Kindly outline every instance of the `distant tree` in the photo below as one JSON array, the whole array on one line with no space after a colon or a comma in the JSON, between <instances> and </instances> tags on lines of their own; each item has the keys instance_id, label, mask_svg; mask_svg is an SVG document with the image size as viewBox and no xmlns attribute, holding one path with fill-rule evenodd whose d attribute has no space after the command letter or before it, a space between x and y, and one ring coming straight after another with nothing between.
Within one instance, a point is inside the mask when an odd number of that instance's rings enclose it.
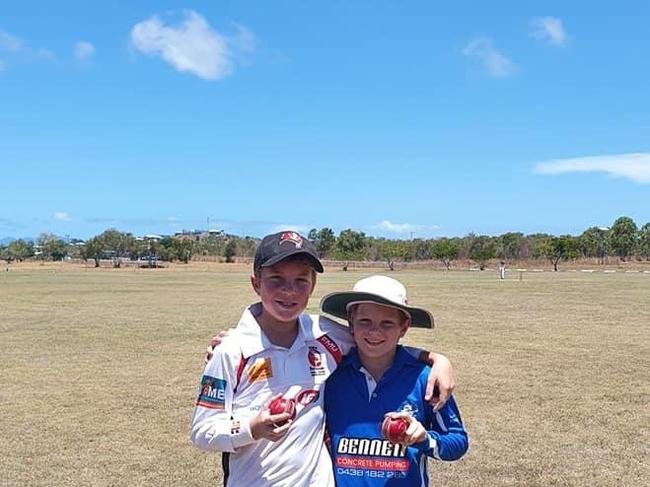
<instances>
[{"instance_id":1,"label":"distant tree","mask_svg":"<svg viewBox=\"0 0 650 487\"><path fill-rule=\"evenodd\" d=\"M227 240L223 235L209 235L211 236L201 238L195 242L195 253L202 256L214 256L212 257L223 256Z\"/></svg>"},{"instance_id":2,"label":"distant tree","mask_svg":"<svg viewBox=\"0 0 650 487\"><path fill-rule=\"evenodd\" d=\"M394 240L380 239L375 242L377 255L377 258L381 260L385 260L389 269L393 271L395 267L396 260L406 261L410 260L410 251L408 242L400 240Z\"/></svg>"},{"instance_id":3,"label":"distant tree","mask_svg":"<svg viewBox=\"0 0 650 487\"><path fill-rule=\"evenodd\" d=\"M639 236L638 241L638 249L637 254L640 258L644 258L646 260L650 260L650 221L642 226L638 233Z\"/></svg>"},{"instance_id":4,"label":"distant tree","mask_svg":"<svg viewBox=\"0 0 650 487\"><path fill-rule=\"evenodd\" d=\"M188 238L181 237L177 237L172 240L171 248L174 258L186 264L191 260L193 251L193 243L192 239Z\"/></svg>"},{"instance_id":5,"label":"distant tree","mask_svg":"<svg viewBox=\"0 0 650 487\"><path fill-rule=\"evenodd\" d=\"M578 238L578 242L580 250L583 256L588 258L593 257L597 258L602 265L608 252L607 245L608 240L607 235L608 229L603 227L590 227L583 232Z\"/></svg>"},{"instance_id":6,"label":"distant tree","mask_svg":"<svg viewBox=\"0 0 650 487\"><path fill-rule=\"evenodd\" d=\"M178 259L174 245L174 241L175 239L169 236L165 237L155 241L156 256L156 260L172 262Z\"/></svg>"},{"instance_id":7,"label":"distant tree","mask_svg":"<svg viewBox=\"0 0 650 487\"><path fill-rule=\"evenodd\" d=\"M235 237L231 236L228 238L235 238L237 243L235 255L242 257L253 257L259 240L249 236L243 237Z\"/></svg>"},{"instance_id":8,"label":"distant tree","mask_svg":"<svg viewBox=\"0 0 650 487\"><path fill-rule=\"evenodd\" d=\"M545 258L544 253L544 249L552 235L544 233L538 233L536 234L530 234L525 236L525 242L523 246L522 256L525 256L525 258L531 258L536 259Z\"/></svg>"},{"instance_id":9,"label":"distant tree","mask_svg":"<svg viewBox=\"0 0 650 487\"><path fill-rule=\"evenodd\" d=\"M158 267L158 261L173 261L173 255L171 238L167 239L144 238L148 245L148 258L150 267Z\"/></svg>"},{"instance_id":10,"label":"distant tree","mask_svg":"<svg viewBox=\"0 0 650 487\"><path fill-rule=\"evenodd\" d=\"M315 229L311 229L308 234L308 238L314 245L318 253L321 258L327 257L334 247L336 242L336 237L332 229L325 227L319 230Z\"/></svg>"},{"instance_id":11,"label":"distant tree","mask_svg":"<svg viewBox=\"0 0 650 487\"><path fill-rule=\"evenodd\" d=\"M64 259L66 255L66 246L65 242L54 234L46 233L42 233L37 240L37 244L41 250L42 254L41 255L43 260L47 260L60 261Z\"/></svg>"},{"instance_id":12,"label":"distant tree","mask_svg":"<svg viewBox=\"0 0 650 487\"><path fill-rule=\"evenodd\" d=\"M636 224L631 218L623 216L617 219L611 227L608 236L609 245L613 251L617 254L622 261L625 261L629 255L631 255L637 245L638 231Z\"/></svg>"},{"instance_id":13,"label":"distant tree","mask_svg":"<svg viewBox=\"0 0 650 487\"><path fill-rule=\"evenodd\" d=\"M34 247L31 242L20 239L13 241L9 243L6 249L6 254L9 259L21 262L34 255Z\"/></svg>"},{"instance_id":14,"label":"distant tree","mask_svg":"<svg viewBox=\"0 0 650 487\"><path fill-rule=\"evenodd\" d=\"M544 245L539 248L539 255L546 258L554 265L554 271L558 272L558 264L560 260L565 261L576 259L579 255L579 242L578 238L568 235L564 235L559 237L552 236L548 238Z\"/></svg>"},{"instance_id":15,"label":"distant tree","mask_svg":"<svg viewBox=\"0 0 650 487\"><path fill-rule=\"evenodd\" d=\"M431 253L432 257L442 262L445 266L447 270L449 270L452 262L458 258L460 247L458 242L447 238L441 238L433 241L431 245Z\"/></svg>"},{"instance_id":16,"label":"distant tree","mask_svg":"<svg viewBox=\"0 0 650 487\"><path fill-rule=\"evenodd\" d=\"M411 242L412 246L413 258L417 261L430 260L433 258L431 246L432 242L429 240L419 239L415 239Z\"/></svg>"},{"instance_id":17,"label":"distant tree","mask_svg":"<svg viewBox=\"0 0 650 487\"><path fill-rule=\"evenodd\" d=\"M69 240L66 244L66 252L67 256L73 259L78 259L82 258L81 255L81 247L85 241L78 239L74 238Z\"/></svg>"},{"instance_id":18,"label":"distant tree","mask_svg":"<svg viewBox=\"0 0 650 487\"><path fill-rule=\"evenodd\" d=\"M520 257L522 244L524 240L523 234L519 232L509 232L500 236L497 241L499 257L503 260L506 261L513 259L519 259Z\"/></svg>"},{"instance_id":19,"label":"distant tree","mask_svg":"<svg viewBox=\"0 0 650 487\"><path fill-rule=\"evenodd\" d=\"M336 257L341 260L362 260L365 258L366 236L364 232L359 232L349 229L341 231L336 241L335 252Z\"/></svg>"},{"instance_id":20,"label":"distant tree","mask_svg":"<svg viewBox=\"0 0 650 487\"><path fill-rule=\"evenodd\" d=\"M473 238L469 248L469 258L477 262L480 270L484 270L488 261L491 259L496 257L496 245L491 237L484 235Z\"/></svg>"},{"instance_id":21,"label":"distant tree","mask_svg":"<svg viewBox=\"0 0 650 487\"><path fill-rule=\"evenodd\" d=\"M460 238L457 240L458 244L459 253L458 254L458 259L464 260L466 259L470 259L470 248L473 241L477 236L474 232L471 232L465 236Z\"/></svg>"},{"instance_id":22,"label":"distant tree","mask_svg":"<svg viewBox=\"0 0 650 487\"><path fill-rule=\"evenodd\" d=\"M151 248L150 243L148 239L140 238L136 238L133 243L130 256L133 260L137 260L148 259L151 253Z\"/></svg>"},{"instance_id":23,"label":"distant tree","mask_svg":"<svg viewBox=\"0 0 650 487\"><path fill-rule=\"evenodd\" d=\"M7 246L0 244L0 259L5 260L7 264L11 263L13 259L9 256Z\"/></svg>"},{"instance_id":24,"label":"distant tree","mask_svg":"<svg viewBox=\"0 0 650 487\"><path fill-rule=\"evenodd\" d=\"M112 255L113 266L117 268L121 267L121 257L130 256L135 246L135 240L132 234L118 231L114 227L103 232L102 234L98 236L99 240L103 245L103 250L106 251Z\"/></svg>"},{"instance_id":25,"label":"distant tree","mask_svg":"<svg viewBox=\"0 0 650 487\"><path fill-rule=\"evenodd\" d=\"M237 243L234 238L230 238L227 242L225 247L223 257L224 255L226 263L230 263L234 262L234 258L236 254Z\"/></svg>"},{"instance_id":26,"label":"distant tree","mask_svg":"<svg viewBox=\"0 0 650 487\"><path fill-rule=\"evenodd\" d=\"M96 268L100 266L100 261L103 250L103 244L98 237L93 237L85 242L81 248L80 253L82 258L86 261L92 259Z\"/></svg>"}]
</instances>

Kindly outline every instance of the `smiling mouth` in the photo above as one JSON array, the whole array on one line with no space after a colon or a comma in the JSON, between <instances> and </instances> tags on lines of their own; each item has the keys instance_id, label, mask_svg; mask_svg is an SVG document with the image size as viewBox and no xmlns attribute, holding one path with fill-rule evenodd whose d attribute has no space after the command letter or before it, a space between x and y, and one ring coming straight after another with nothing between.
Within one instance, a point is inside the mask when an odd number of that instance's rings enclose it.
<instances>
[{"instance_id":1,"label":"smiling mouth","mask_svg":"<svg viewBox=\"0 0 650 487\"><path fill-rule=\"evenodd\" d=\"M294 307L297 306L297 303L293 302L280 301L276 301L276 304L283 308L289 309Z\"/></svg>"}]
</instances>

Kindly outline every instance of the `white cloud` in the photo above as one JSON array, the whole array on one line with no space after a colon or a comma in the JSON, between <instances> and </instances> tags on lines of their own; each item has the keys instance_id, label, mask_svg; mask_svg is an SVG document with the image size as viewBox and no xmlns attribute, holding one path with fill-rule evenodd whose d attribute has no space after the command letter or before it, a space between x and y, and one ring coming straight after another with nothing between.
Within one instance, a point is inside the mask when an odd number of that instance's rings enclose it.
<instances>
[{"instance_id":1,"label":"white cloud","mask_svg":"<svg viewBox=\"0 0 650 487\"><path fill-rule=\"evenodd\" d=\"M378 226L379 229L388 231L394 233L407 233L413 231L415 231L417 226L407 223L397 224L399 223L393 223L387 220L383 220Z\"/></svg>"},{"instance_id":2,"label":"white cloud","mask_svg":"<svg viewBox=\"0 0 650 487\"><path fill-rule=\"evenodd\" d=\"M167 24L156 15L135 25L131 32L131 40L134 46L143 53L161 57L178 71L189 72L207 80L218 80L232 73L234 66L234 56L232 48L242 51L249 52L255 47L253 34L244 27L236 25L238 32L234 37L229 38L221 34L212 28L203 16L191 10L183 11L183 19L178 25Z\"/></svg>"},{"instance_id":3,"label":"white cloud","mask_svg":"<svg viewBox=\"0 0 650 487\"><path fill-rule=\"evenodd\" d=\"M0 29L0 49L8 51L13 52L20 50L23 45L23 40L4 31Z\"/></svg>"},{"instance_id":4,"label":"white cloud","mask_svg":"<svg viewBox=\"0 0 650 487\"><path fill-rule=\"evenodd\" d=\"M41 59L52 61L53 61L57 58L56 57L49 49L45 48L38 48L36 52L37 57Z\"/></svg>"},{"instance_id":5,"label":"white cloud","mask_svg":"<svg viewBox=\"0 0 650 487\"><path fill-rule=\"evenodd\" d=\"M561 19L549 16L547 17L536 18L531 21L532 29L531 36L537 39L546 40L552 44L558 46L564 46L567 40L567 35L564 29Z\"/></svg>"},{"instance_id":6,"label":"white cloud","mask_svg":"<svg viewBox=\"0 0 650 487\"><path fill-rule=\"evenodd\" d=\"M66 222L71 220L70 216L68 213L64 212L55 212L54 215L53 214L55 220L62 221Z\"/></svg>"},{"instance_id":7,"label":"white cloud","mask_svg":"<svg viewBox=\"0 0 650 487\"><path fill-rule=\"evenodd\" d=\"M0 50L22 59L30 60L34 58L49 61L53 61L57 58L50 50L42 47L37 49L35 49L26 44L24 40L5 31L0 30ZM4 69L6 66L5 62L1 62L0 70Z\"/></svg>"},{"instance_id":8,"label":"white cloud","mask_svg":"<svg viewBox=\"0 0 650 487\"><path fill-rule=\"evenodd\" d=\"M393 233L402 233L404 234L414 232L426 232L426 231L439 229L440 228L436 225L429 226L406 223L394 223L388 220L382 220L379 224L374 226L373 228Z\"/></svg>"},{"instance_id":9,"label":"white cloud","mask_svg":"<svg viewBox=\"0 0 650 487\"><path fill-rule=\"evenodd\" d=\"M239 24L235 23L235 27L238 32L227 41L236 49L242 52L247 53L251 53L255 51L256 45L256 38L252 31L243 26Z\"/></svg>"},{"instance_id":10,"label":"white cloud","mask_svg":"<svg viewBox=\"0 0 650 487\"><path fill-rule=\"evenodd\" d=\"M463 54L469 57L474 57L480 60L491 76L500 78L509 76L513 74L517 71L517 67L515 63L494 47L492 40L488 38L477 38L470 41L463 50Z\"/></svg>"},{"instance_id":11,"label":"white cloud","mask_svg":"<svg viewBox=\"0 0 650 487\"><path fill-rule=\"evenodd\" d=\"M94 55L95 51L94 45L89 42L85 41L78 41L75 46L74 53L77 60L82 61L87 60Z\"/></svg>"},{"instance_id":12,"label":"white cloud","mask_svg":"<svg viewBox=\"0 0 650 487\"><path fill-rule=\"evenodd\" d=\"M616 177L620 177L644 184L650 184L650 153L631 153L625 154L587 157L553 160L542 162L535 166L534 171L539 174L561 174L577 172L604 172Z\"/></svg>"}]
</instances>

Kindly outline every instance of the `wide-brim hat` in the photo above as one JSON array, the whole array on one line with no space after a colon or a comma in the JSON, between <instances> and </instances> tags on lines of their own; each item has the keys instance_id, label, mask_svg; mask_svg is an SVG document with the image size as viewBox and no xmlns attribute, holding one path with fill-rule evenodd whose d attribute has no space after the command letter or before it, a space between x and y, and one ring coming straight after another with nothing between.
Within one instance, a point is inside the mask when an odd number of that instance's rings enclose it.
<instances>
[{"instance_id":1,"label":"wide-brim hat","mask_svg":"<svg viewBox=\"0 0 650 487\"><path fill-rule=\"evenodd\" d=\"M411 325L415 327L428 328L434 328L434 319L431 313L425 309L409 306L407 300L405 287L398 281L387 276L375 275L358 281L351 291L330 293L322 298L320 305L321 311L342 319L347 319L349 307L354 304L373 303L396 308L408 314L411 318Z\"/></svg>"}]
</instances>

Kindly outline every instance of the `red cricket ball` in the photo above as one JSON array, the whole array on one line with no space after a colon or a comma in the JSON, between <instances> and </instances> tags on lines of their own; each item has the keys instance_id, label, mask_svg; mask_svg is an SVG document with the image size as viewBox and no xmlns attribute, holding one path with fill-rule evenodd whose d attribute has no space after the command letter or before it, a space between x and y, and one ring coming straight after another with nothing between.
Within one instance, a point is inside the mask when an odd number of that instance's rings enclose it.
<instances>
[{"instance_id":1,"label":"red cricket ball","mask_svg":"<svg viewBox=\"0 0 650 487\"><path fill-rule=\"evenodd\" d=\"M406 419L402 418L396 418L386 417L383 421L381 426L381 430L384 437L388 439L392 443L398 443L402 436L406 431L408 429L409 423Z\"/></svg>"},{"instance_id":2,"label":"red cricket ball","mask_svg":"<svg viewBox=\"0 0 650 487\"><path fill-rule=\"evenodd\" d=\"M296 411L295 403L293 399L287 399L283 397L279 397L272 401L269 406L269 412L274 415L285 413L285 412L290 414L290 418L292 421L295 417ZM287 422L277 423L279 426Z\"/></svg>"}]
</instances>

